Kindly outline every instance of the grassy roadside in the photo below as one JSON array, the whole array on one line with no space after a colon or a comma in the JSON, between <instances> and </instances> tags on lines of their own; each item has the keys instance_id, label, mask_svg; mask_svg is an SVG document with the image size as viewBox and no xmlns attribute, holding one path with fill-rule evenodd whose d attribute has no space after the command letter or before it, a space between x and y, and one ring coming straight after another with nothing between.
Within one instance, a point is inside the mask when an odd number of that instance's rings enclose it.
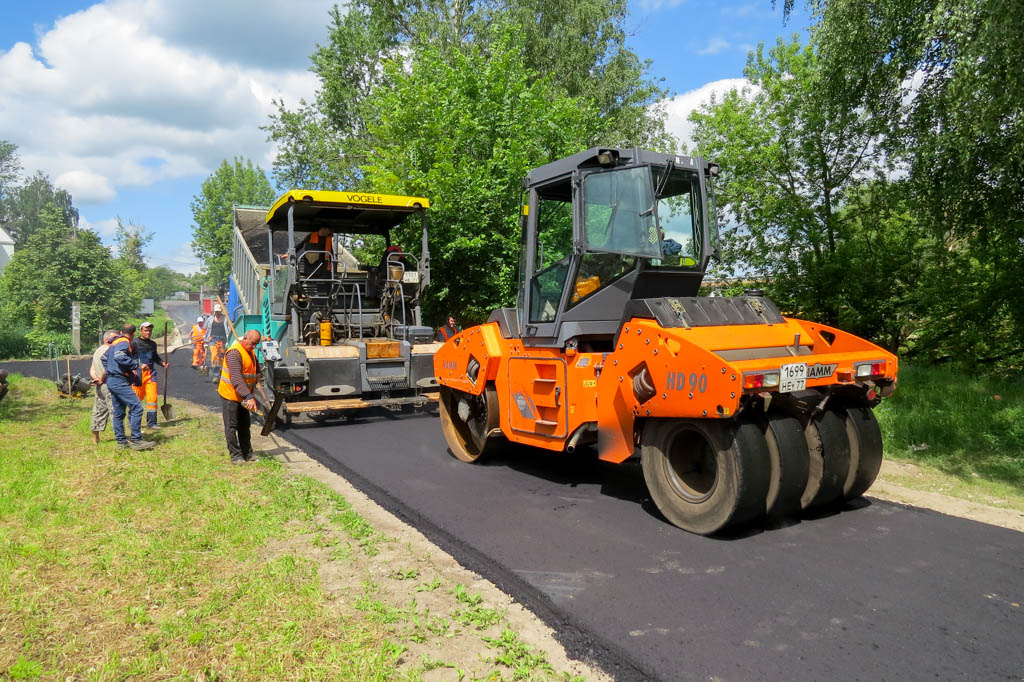
<instances>
[{"instance_id":1,"label":"grassy roadside","mask_svg":"<svg viewBox=\"0 0 1024 682\"><path fill-rule=\"evenodd\" d=\"M169 334L174 328L174 323L167 313L161 306L160 302L157 302L154 307L154 311L153 315L147 316L142 316L135 319L128 320L138 328L143 322L148 321L153 323L154 327L154 337L162 337L164 333L165 323Z\"/></svg>"},{"instance_id":2,"label":"grassy roadside","mask_svg":"<svg viewBox=\"0 0 1024 682\"><path fill-rule=\"evenodd\" d=\"M218 418L199 411L158 433L159 447L138 455L115 452L109 429L97 448L89 442L89 401L59 404L49 382L13 376L10 395L0 404L0 657L0 678L118 679L122 678L418 680L450 672L444 679L570 679L509 627L504 607L430 571L430 558L411 557L399 541L376 530L341 496L309 477L293 475L270 456L246 468L228 465Z\"/></svg>"},{"instance_id":3,"label":"grassy roadside","mask_svg":"<svg viewBox=\"0 0 1024 682\"><path fill-rule=\"evenodd\" d=\"M882 403L875 411L882 429L886 458L913 463L921 469L923 475L906 477L908 485L942 492L969 499L979 497L998 504L1002 501L1017 509L1024 509L1024 404L1024 382L1019 378L1000 378L978 377L954 367L924 367L905 365L900 368L899 381L894 395Z\"/></svg>"}]
</instances>

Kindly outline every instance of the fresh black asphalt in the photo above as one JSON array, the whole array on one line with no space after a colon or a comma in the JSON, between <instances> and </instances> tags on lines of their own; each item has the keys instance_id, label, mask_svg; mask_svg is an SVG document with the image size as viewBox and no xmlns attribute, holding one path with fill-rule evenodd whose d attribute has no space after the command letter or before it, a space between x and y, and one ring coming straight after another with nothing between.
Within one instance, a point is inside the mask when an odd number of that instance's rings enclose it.
<instances>
[{"instance_id":1,"label":"fresh black asphalt","mask_svg":"<svg viewBox=\"0 0 1024 682\"><path fill-rule=\"evenodd\" d=\"M875 500L866 500L772 527L760 523L713 539L695 536L672 527L660 517L646 493L641 472L636 464L608 465L585 455L567 456L514 448L478 465L461 464L446 451L437 416L374 414L326 425L298 423L282 434L429 536L462 562L517 597L555 628L572 654L593 658L617 679L704 680L812 680L1023 679L1024 665L1024 533ZM174 353L169 395L219 408L214 384L188 369L187 349ZM0 368L49 378L46 363L1 363Z\"/></svg>"}]
</instances>

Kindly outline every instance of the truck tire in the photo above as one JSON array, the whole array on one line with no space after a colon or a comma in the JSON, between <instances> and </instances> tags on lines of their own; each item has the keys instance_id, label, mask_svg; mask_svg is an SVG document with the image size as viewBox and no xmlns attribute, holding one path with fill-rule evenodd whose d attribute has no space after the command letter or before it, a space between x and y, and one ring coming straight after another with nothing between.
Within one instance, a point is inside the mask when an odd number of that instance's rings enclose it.
<instances>
[{"instance_id":1,"label":"truck tire","mask_svg":"<svg viewBox=\"0 0 1024 682\"><path fill-rule=\"evenodd\" d=\"M843 493L844 499L849 500L860 496L870 488L879 473L883 457L883 447L881 431L872 410L866 407L849 407L845 410L844 421L850 446L850 462L848 475L844 484Z\"/></svg>"},{"instance_id":2,"label":"truck tire","mask_svg":"<svg viewBox=\"0 0 1024 682\"><path fill-rule=\"evenodd\" d=\"M475 396L441 385L439 399L439 409L443 432L450 451L459 460L470 463L477 461L486 451L489 439L487 434L493 429L498 428L499 418L497 394L493 386L488 386L482 395ZM468 415L465 420L459 416L459 402L464 402L468 408Z\"/></svg>"},{"instance_id":3,"label":"truck tire","mask_svg":"<svg viewBox=\"0 0 1024 682\"><path fill-rule=\"evenodd\" d=\"M833 410L825 410L822 414L807 421L804 430L808 451L809 472L807 484L801 499L801 508L806 509L836 501L843 496L843 488L849 472L850 458L850 445L843 419Z\"/></svg>"},{"instance_id":4,"label":"truck tire","mask_svg":"<svg viewBox=\"0 0 1024 682\"><path fill-rule=\"evenodd\" d=\"M759 424L766 440L770 465L770 478L766 501L766 515L775 518L799 512L801 508L801 499L807 485L809 470L809 459L807 441L799 421L795 417L781 414L768 414Z\"/></svg>"},{"instance_id":5,"label":"truck tire","mask_svg":"<svg viewBox=\"0 0 1024 682\"><path fill-rule=\"evenodd\" d=\"M766 441L758 427L751 423L724 422L696 419L652 419L644 423L641 440L642 469L649 491L657 507L669 522L685 530L704 535L713 533L731 524L740 523L764 513L769 481L770 467Z\"/></svg>"}]
</instances>

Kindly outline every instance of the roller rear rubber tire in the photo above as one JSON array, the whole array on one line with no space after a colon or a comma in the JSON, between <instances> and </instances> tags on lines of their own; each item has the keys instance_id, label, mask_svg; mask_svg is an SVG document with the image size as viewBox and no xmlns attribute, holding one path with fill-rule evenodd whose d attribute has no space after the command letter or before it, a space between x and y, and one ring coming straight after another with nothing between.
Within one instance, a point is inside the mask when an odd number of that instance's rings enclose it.
<instances>
[{"instance_id":1,"label":"roller rear rubber tire","mask_svg":"<svg viewBox=\"0 0 1024 682\"><path fill-rule=\"evenodd\" d=\"M844 421L850 445L850 462L848 474L843 489L843 498L849 500L861 496L870 488L879 473L883 457L883 447L881 431L872 410L866 407L850 407L845 410Z\"/></svg>"},{"instance_id":2,"label":"roller rear rubber tire","mask_svg":"<svg viewBox=\"0 0 1024 682\"><path fill-rule=\"evenodd\" d=\"M769 413L759 424L766 440L770 464L770 478L766 501L766 513L768 517L777 518L799 512L801 508L801 498L806 488L809 474L809 459L807 441L800 423L796 418L788 415Z\"/></svg>"},{"instance_id":3,"label":"roller rear rubber tire","mask_svg":"<svg viewBox=\"0 0 1024 682\"><path fill-rule=\"evenodd\" d=\"M844 486L849 472L850 460L850 445L844 421L835 411L825 410L822 414L807 421L804 429L808 450L809 472L807 485L801 498L802 510L830 503L842 498Z\"/></svg>"},{"instance_id":4,"label":"roller rear rubber tire","mask_svg":"<svg viewBox=\"0 0 1024 682\"><path fill-rule=\"evenodd\" d=\"M641 455L644 477L653 500L660 511L673 525L691 532L708 535L728 526L746 521L764 513L770 473L766 440L755 424L695 419L651 419L644 424L641 440Z\"/></svg>"}]
</instances>

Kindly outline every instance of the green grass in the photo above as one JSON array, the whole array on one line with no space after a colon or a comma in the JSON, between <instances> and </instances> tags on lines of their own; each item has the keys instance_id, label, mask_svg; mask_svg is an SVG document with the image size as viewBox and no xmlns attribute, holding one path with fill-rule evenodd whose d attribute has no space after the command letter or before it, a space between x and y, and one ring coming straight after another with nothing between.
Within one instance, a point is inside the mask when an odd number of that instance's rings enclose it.
<instances>
[{"instance_id":1,"label":"green grass","mask_svg":"<svg viewBox=\"0 0 1024 682\"><path fill-rule=\"evenodd\" d=\"M159 447L144 453L116 452L108 429L99 446L92 445L88 428L91 401L61 402L49 382L12 375L10 394L0 404L0 679L134 679L227 680L232 679L421 680L433 670L447 668L460 679L569 679L547 663L546 655L521 642L501 612L458 583L449 591L437 575L425 583L431 560L406 547L404 553L335 492L313 479L292 473L271 457L243 468L229 465L219 417L182 403L180 411L192 414L158 433Z\"/></svg>"},{"instance_id":2,"label":"green grass","mask_svg":"<svg viewBox=\"0 0 1024 682\"><path fill-rule=\"evenodd\" d=\"M318 519L337 517L364 554L376 550L375 532L341 498L310 478L291 476L273 459L245 468L229 466L215 418L187 421L153 452L136 454L117 453L109 440L94 448L88 441L88 404L59 405L46 382L13 376L11 394L0 405L0 665L0 677L98 679L171 677L216 679L249 678L393 679L396 659L402 651L375 622L339 617L321 591L315 562L284 549L289 538L308 532Z\"/></svg>"},{"instance_id":3,"label":"green grass","mask_svg":"<svg viewBox=\"0 0 1024 682\"><path fill-rule=\"evenodd\" d=\"M1024 382L1019 378L986 378L952 366L933 367L901 365L896 392L875 410L882 429L886 456L925 464L963 480L980 479L1010 486L1019 490L1024 489Z\"/></svg>"}]
</instances>

